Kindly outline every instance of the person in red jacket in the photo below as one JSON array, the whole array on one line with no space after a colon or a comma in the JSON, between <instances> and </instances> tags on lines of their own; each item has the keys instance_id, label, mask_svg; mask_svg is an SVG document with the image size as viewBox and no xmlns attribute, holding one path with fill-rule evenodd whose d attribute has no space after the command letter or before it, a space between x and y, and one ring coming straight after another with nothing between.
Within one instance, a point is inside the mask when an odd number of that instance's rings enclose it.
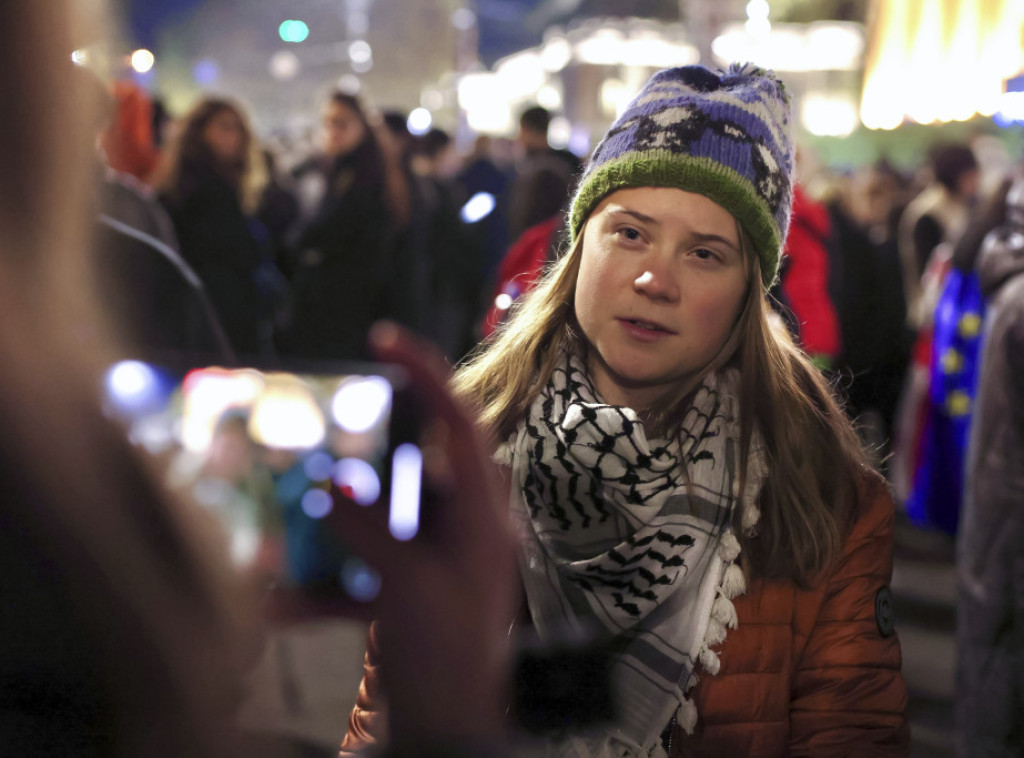
<instances>
[{"instance_id":1,"label":"person in red jacket","mask_svg":"<svg viewBox=\"0 0 1024 758\"><path fill-rule=\"evenodd\" d=\"M786 301L795 318L800 346L821 366L831 366L839 355L841 346L839 324L835 309L828 292L828 258L827 243L832 228L827 208L811 199L799 184L794 184L791 222L785 246L786 263L783 268L780 285Z\"/></svg>"},{"instance_id":2,"label":"person in red jacket","mask_svg":"<svg viewBox=\"0 0 1024 758\"><path fill-rule=\"evenodd\" d=\"M894 503L821 374L772 313L766 293L777 278L792 205L793 163L788 97L775 76L751 65L733 65L726 72L691 66L657 72L625 110L596 150L578 186L569 215L570 245L490 341L456 372L451 386L494 440L516 535L529 624L542 642L557 646L568 633L587 634L603 654L589 673L607 665L609 687L585 687L577 669L561 680L562 700L546 689L544 755L631 758L677 756L907 756L909 749L905 688L889 588ZM392 616L371 633L366 674L341 750L354 751L389 734L393 744L410 744L401 724L387 725L381 704L390 681L408 706L395 651L433 656L416 625ZM465 682L465 662L457 653L433 662L439 679L448 667L477 709L478 683ZM446 491L473 491L472 482L454 479ZM487 576L486 564L469 570L468 584ZM470 637L467 648L481 661L479 639ZM482 491L476 505L493 508L493 497ZM452 704L455 690L437 701Z\"/></svg>"},{"instance_id":3,"label":"person in red jacket","mask_svg":"<svg viewBox=\"0 0 1024 758\"><path fill-rule=\"evenodd\" d=\"M484 318L481 328L483 338L489 338L509 315L510 308L517 300L531 290L541 278L544 267L552 258L552 250L557 244L559 230L564 227L564 214L560 213L527 229L512 245L501 262L491 306Z\"/></svg>"}]
</instances>

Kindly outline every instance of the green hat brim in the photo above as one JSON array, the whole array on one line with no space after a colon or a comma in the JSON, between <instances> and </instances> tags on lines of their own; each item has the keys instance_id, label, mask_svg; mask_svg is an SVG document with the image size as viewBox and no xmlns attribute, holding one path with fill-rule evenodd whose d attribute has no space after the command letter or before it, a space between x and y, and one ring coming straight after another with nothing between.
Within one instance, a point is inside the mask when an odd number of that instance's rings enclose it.
<instances>
[{"instance_id":1,"label":"green hat brim","mask_svg":"<svg viewBox=\"0 0 1024 758\"><path fill-rule=\"evenodd\" d=\"M737 219L750 238L761 261L762 279L766 288L770 288L777 276L783 242L779 229L767 204L749 180L721 163L709 158L689 156L662 150L627 154L601 165L583 180L570 209L570 230L574 242L586 219L603 198L617 190L642 187L669 187L702 194L722 206Z\"/></svg>"}]
</instances>

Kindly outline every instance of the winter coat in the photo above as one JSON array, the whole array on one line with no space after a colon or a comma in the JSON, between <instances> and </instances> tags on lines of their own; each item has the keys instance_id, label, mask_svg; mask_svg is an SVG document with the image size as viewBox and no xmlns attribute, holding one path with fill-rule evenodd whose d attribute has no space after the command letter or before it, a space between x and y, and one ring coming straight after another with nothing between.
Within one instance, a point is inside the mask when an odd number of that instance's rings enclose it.
<instances>
[{"instance_id":1,"label":"winter coat","mask_svg":"<svg viewBox=\"0 0 1024 758\"><path fill-rule=\"evenodd\" d=\"M564 209L566 198L571 196L581 163L573 154L563 150L541 149L529 152L518 170L509 190L508 225L509 238L515 240L529 228L544 221Z\"/></svg>"},{"instance_id":2,"label":"winter coat","mask_svg":"<svg viewBox=\"0 0 1024 758\"><path fill-rule=\"evenodd\" d=\"M958 656L956 708L962 741L959 756L1004 756L1024 754L1023 709L1024 697L1024 243L1020 229L1004 229L991 234L977 261L980 284L988 302L981 369L969 448L964 507L958 541Z\"/></svg>"},{"instance_id":3,"label":"winter coat","mask_svg":"<svg viewBox=\"0 0 1024 758\"><path fill-rule=\"evenodd\" d=\"M785 246L786 263L782 273L781 288L798 324L800 344L809 355L832 361L840 354L840 328L835 308L828 292L829 264L827 245L831 234L829 214L824 206L809 198L798 184L794 187L793 214Z\"/></svg>"},{"instance_id":4,"label":"winter coat","mask_svg":"<svg viewBox=\"0 0 1024 758\"><path fill-rule=\"evenodd\" d=\"M906 689L901 673L901 650L893 627L892 596L888 588L892 566L893 501L883 480L873 473L863 487L861 513L846 541L842 555L828 575L809 589L799 589L792 581L755 579L746 593L733 600L739 621L719 650L721 667L717 675L702 674L694 691L699 719L694 735L686 736L678 725L671 730L670 756L742 756L749 758L792 756L906 756L909 752L909 731L905 717ZM360 750L385 733L376 659L376 639L371 629L362 683L341 752Z\"/></svg>"},{"instance_id":5,"label":"winter coat","mask_svg":"<svg viewBox=\"0 0 1024 758\"><path fill-rule=\"evenodd\" d=\"M179 243L181 255L201 279L234 350L240 356L255 356L261 352L261 322L264 308L257 283L257 273L262 261L262 252L251 230L236 190L212 169L200 167L177 195L165 195L161 197L170 214Z\"/></svg>"},{"instance_id":6,"label":"winter coat","mask_svg":"<svg viewBox=\"0 0 1024 758\"><path fill-rule=\"evenodd\" d=\"M125 356L157 358L168 353L185 353L200 359L234 362L234 354L215 310L199 277L178 254L170 220L149 189L127 175L105 170L99 188L99 210L92 259L95 288Z\"/></svg>"},{"instance_id":7,"label":"winter coat","mask_svg":"<svg viewBox=\"0 0 1024 758\"><path fill-rule=\"evenodd\" d=\"M503 294L509 297L511 304L535 286L542 276L544 267L553 257L551 247L555 244L559 230L564 228L565 218L563 214L557 214L544 221L529 228L511 246L501 263L490 307L484 320L482 331L484 337L489 337L507 316L510 304L502 307L498 303L498 297Z\"/></svg>"},{"instance_id":8,"label":"winter coat","mask_svg":"<svg viewBox=\"0 0 1024 758\"><path fill-rule=\"evenodd\" d=\"M294 314L284 351L310 359L368 358L365 340L366 332L374 321L388 313L388 290L393 272L394 221L386 200L383 168L374 162L371 148L365 143L353 153L336 159L328 169L326 191L318 208L301 233L293 284Z\"/></svg>"}]
</instances>

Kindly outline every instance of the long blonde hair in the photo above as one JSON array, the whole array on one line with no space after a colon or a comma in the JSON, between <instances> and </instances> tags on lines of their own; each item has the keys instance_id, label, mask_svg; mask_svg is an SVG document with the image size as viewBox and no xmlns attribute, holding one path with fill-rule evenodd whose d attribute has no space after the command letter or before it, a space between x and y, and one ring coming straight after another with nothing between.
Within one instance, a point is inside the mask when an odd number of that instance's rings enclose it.
<instances>
[{"instance_id":1,"label":"long blonde hair","mask_svg":"<svg viewBox=\"0 0 1024 758\"><path fill-rule=\"evenodd\" d=\"M772 318L758 257L750 240L741 230L741 241L748 283L746 298L730 337L698 378L679 388L660 409L638 409L642 416L667 432L680 423L693 391L704 375L723 366L736 366L740 374L740 470L745 473L754 431L758 430L766 446L769 473L758 500L762 515L758 535L744 535L745 568L752 577L788 578L805 587L835 560L856 513L859 487L867 461L857 434L818 369L794 343L782 321ZM586 342L577 323L573 306L586 224L567 253L548 268L535 288L514 305L510 319L459 368L452 380L453 391L478 411L480 424L500 441L512 434L549 378L561 353L569 348L586 352Z\"/></svg>"}]
</instances>

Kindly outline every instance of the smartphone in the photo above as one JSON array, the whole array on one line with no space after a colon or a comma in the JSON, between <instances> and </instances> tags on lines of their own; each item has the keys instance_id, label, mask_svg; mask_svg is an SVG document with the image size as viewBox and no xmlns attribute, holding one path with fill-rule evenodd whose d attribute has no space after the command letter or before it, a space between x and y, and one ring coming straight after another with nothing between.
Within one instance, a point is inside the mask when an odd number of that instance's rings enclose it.
<instances>
[{"instance_id":1,"label":"smartphone","mask_svg":"<svg viewBox=\"0 0 1024 758\"><path fill-rule=\"evenodd\" d=\"M423 456L419 440L419 425L406 374L399 366L371 363L339 363L308 369L227 368L213 365L184 367L128 359L111 366L104 376L103 399L106 412L124 422L130 441L165 460L169 486L183 490L217 514L229 532L231 557L237 565L266 572L272 579L316 593L342 593L358 601L370 601L379 593L380 580L373 568L356 557L333 533L327 521L339 492L386 520L391 534L398 540L413 540L422 529Z\"/></svg>"}]
</instances>

